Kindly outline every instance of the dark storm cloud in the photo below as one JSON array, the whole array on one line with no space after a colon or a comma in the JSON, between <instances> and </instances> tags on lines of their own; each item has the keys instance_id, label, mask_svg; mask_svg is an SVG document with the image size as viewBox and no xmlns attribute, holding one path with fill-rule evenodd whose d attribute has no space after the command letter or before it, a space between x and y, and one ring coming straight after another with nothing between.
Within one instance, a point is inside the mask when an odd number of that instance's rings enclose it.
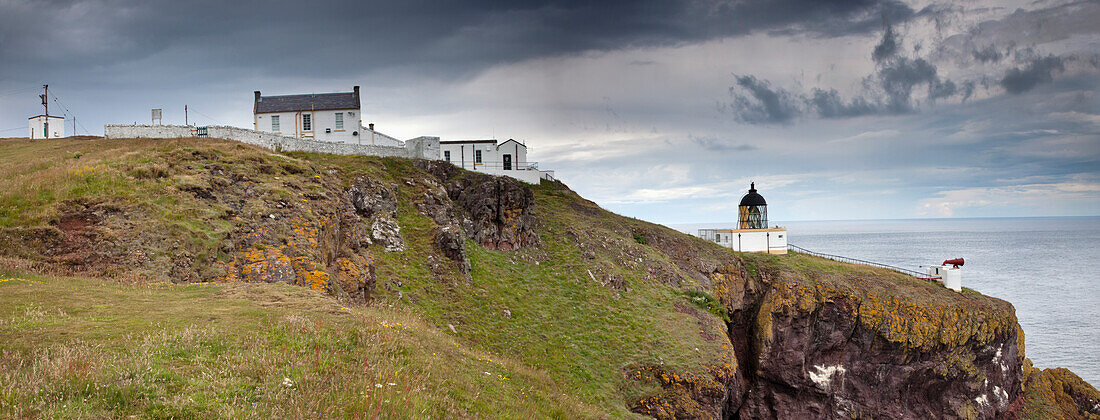
<instances>
[{"instance_id":1,"label":"dark storm cloud","mask_svg":"<svg viewBox=\"0 0 1100 420\"><path fill-rule=\"evenodd\" d=\"M135 1L81 0L73 1L0 2L0 61L4 62L3 77L29 73L43 66L99 66L160 56L177 64L178 73L196 66L280 75L357 74L379 68L400 68L436 74L459 74L500 63L535 57L632 46L667 45L745 34L760 30L797 32L826 37L871 31L884 16L899 22L914 16L914 11L897 0L841 0L730 1L726 0L598 2L565 0L432 2L337 1L317 2Z\"/></svg>"},{"instance_id":2,"label":"dark storm cloud","mask_svg":"<svg viewBox=\"0 0 1100 420\"><path fill-rule=\"evenodd\" d=\"M782 88L774 87L768 82L752 76L735 76L736 86L729 88L734 101L728 105L737 120L752 124L783 124L788 123L802 113L799 98Z\"/></svg>"},{"instance_id":3,"label":"dark storm cloud","mask_svg":"<svg viewBox=\"0 0 1100 420\"><path fill-rule=\"evenodd\" d=\"M827 91L816 88L812 90L812 94L807 100L808 107L820 116L824 118L846 118L879 113L881 108L878 103L873 103L862 97L856 97L846 102L838 93L834 88Z\"/></svg>"},{"instance_id":4,"label":"dark storm cloud","mask_svg":"<svg viewBox=\"0 0 1100 420\"><path fill-rule=\"evenodd\" d=\"M973 50L972 53L973 58L983 63L995 63L1000 61L1005 56L993 45L989 45L983 48Z\"/></svg>"},{"instance_id":5,"label":"dark storm cloud","mask_svg":"<svg viewBox=\"0 0 1100 420\"><path fill-rule=\"evenodd\" d=\"M877 114L900 114L915 111L914 89L927 86L927 97L931 100L948 98L961 93L969 97L973 90L973 83L965 84L961 92L956 83L948 79L941 79L936 66L923 58L913 58L902 55L902 39L893 29L891 25L886 25L882 38L872 51L871 58L876 64L876 71L865 78L865 84L877 88L865 94L846 100L834 89L813 88L808 95L788 91L752 76L736 76L736 86L729 88L734 101L728 105L738 121L753 124L787 123L808 112L823 118L846 118Z\"/></svg>"},{"instance_id":6,"label":"dark storm cloud","mask_svg":"<svg viewBox=\"0 0 1100 420\"><path fill-rule=\"evenodd\" d=\"M1008 70L1000 81L1000 85L1010 94L1018 94L1026 92L1032 89L1042 83L1048 83L1052 82L1054 73L1065 71L1064 58L1051 55L1051 56L1032 58L1023 68L1019 67L1014 67Z\"/></svg>"},{"instance_id":7,"label":"dark storm cloud","mask_svg":"<svg viewBox=\"0 0 1100 420\"><path fill-rule=\"evenodd\" d=\"M898 54L899 46L897 35L893 30L892 26L888 25L885 30L883 38L872 52L872 59L876 62L880 62L894 57Z\"/></svg>"}]
</instances>

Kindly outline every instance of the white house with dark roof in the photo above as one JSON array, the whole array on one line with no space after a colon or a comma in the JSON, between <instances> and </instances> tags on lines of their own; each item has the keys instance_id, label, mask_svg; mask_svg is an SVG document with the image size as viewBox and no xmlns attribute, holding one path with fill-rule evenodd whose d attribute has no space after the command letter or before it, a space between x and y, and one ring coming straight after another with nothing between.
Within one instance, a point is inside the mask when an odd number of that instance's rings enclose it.
<instances>
[{"instance_id":1,"label":"white house with dark roof","mask_svg":"<svg viewBox=\"0 0 1100 420\"><path fill-rule=\"evenodd\" d=\"M354 86L352 92L267 96L262 96L260 91L254 91L254 130L313 140L354 144L371 144L360 137L361 123L359 86Z\"/></svg>"},{"instance_id":2,"label":"white house with dark roof","mask_svg":"<svg viewBox=\"0 0 1100 420\"><path fill-rule=\"evenodd\" d=\"M499 143L494 139L488 140L464 140L440 141L441 159L465 169L495 175L506 175L533 184L538 184L541 179L553 179L553 171L539 171L537 162L527 161L527 145L513 139Z\"/></svg>"}]
</instances>

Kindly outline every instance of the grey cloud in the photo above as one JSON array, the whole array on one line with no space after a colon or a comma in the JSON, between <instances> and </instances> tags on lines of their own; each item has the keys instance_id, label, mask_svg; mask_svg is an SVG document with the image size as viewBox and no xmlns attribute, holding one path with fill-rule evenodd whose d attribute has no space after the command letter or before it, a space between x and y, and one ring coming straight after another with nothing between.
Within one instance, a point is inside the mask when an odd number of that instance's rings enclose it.
<instances>
[{"instance_id":1,"label":"grey cloud","mask_svg":"<svg viewBox=\"0 0 1100 420\"><path fill-rule=\"evenodd\" d=\"M1001 61L1004 56L995 46L991 44L983 48L973 50L972 53L973 58L983 63L995 63Z\"/></svg>"},{"instance_id":2,"label":"grey cloud","mask_svg":"<svg viewBox=\"0 0 1100 420\"><path fill-rule=\"evenodd\" d=\"M939 99L954 96L958 91L955 83L950 80L941 81L937 79L929 83L929 98L933 99Z\"/></svg>"},{"instance_id":3,"label":"grey cloud","mask_svg":"<svg viewBox=\"0 0 1100 420\"><path fill-rule=\"evenodd\" d=\"M913 88L918 85L926 83L930 85L938 81L936 67L922 58L912 59L904 57L899 57L877 70L877 77L887 97L887 106L890 111L899 113L911 111L913 106L911 98Z\"/></svg>"},{"instance_id":4,"label":"grey cloud","mask_svg":"<svg viewBox=\"0 0 1100 420\"><path fill-rule=\"evenodd\" d=\"M841 98L836 90L832 89L826 91L816 88L812 90L812 94L807 100L807 104L809 108L817 113L820 117L827 118L846 118L879 113L881 108L878 104L873 103L862 97L858 97L846 102Z\"/></svg>"},{"instance_id":5,"label":"grey cloud","mask_svg":"<svg viewBox=\"0 0 1100 420\"><path fill-rule=\"evenodd\" d=\"M962 83L961 93L962 97L961 101L965 102L973 95L975 88L975 82L971 81L967 81Z\"/></svg>"},{"instance_id":6,"label":"grey cloud","mask_svg":"<svg viewBox=\"0 0 1100 420\"><path fill-rule=\"evenodd\" d=\"M744 152L757 150L758 147L750 144L744 143L737 144L719 139L714 136L699 136L689 135L689 140L693 143L706 150L711 151L720 152L731 151Z\"/></svg>"},{"instance_id":7,"label":"grey cloud","mask_svg":"<svg viewBox=\"0 0 1100 420\"><path fill-rule=\"evenodd\" d=\"M1064 58L1051 55L1052 56L1033 58L1024 68L1014 67L1008 70L1000 81L1000 85L1010 94L1018 94L1026 92L1040 84L1052 82L1054 73L1065 71Z\"/></svg>"},{"instance_id":8,"label":"grey cloud","mask_svg":"<svg viewBox=\"0 0 1100 420\"><path fill-rule=\"evenodd\" d=\"M770 123L787 123L806 113L812 113L823 118L845 118L888 113L896 114L912 112L915 108L913 97L914 88L927 85L929 99L934 101L962 94L967 98L973 93L973 83L965 82L962 91L954 81L940 78L937 67L923 58L911 58L902 54L902 38L887 24L880 41L872 51L872 59L876 64L876 71L865 78L865 83L879 89L846 100L834 89L813 88L809 95L791 92L750 76L737 76L737 86L730 88L735 100L730 105L739 121L753 124Z\"/></svg>"},{"instance_id":9,"label":"grey cloud","mask_svg":"<svg viewBox=\"0 0 1100 420\"><path fill-rule=\"evenodd\" d=\"M899 44L897 36L892 27L888 25L885 30L883 38L880 43L876 45L872 53L872 59L876 62L880 62L894 57L898 54Z\"/></svg>"},{"instance_id":10,"label":"grey cloud","mask_svg":"<svg viewBox=\"0 0 1100 420\"><path fill-rule=\"evenodd\" d=\"M733 97L733 102L729 104L729 107L739 121L751 124L785 124L801 114L802 110L799 105L799 99L788 91L778 87L773 87L770 82L758 79L752 75L740 76L735 76L737 85L730 88L730 92Z\"/></svg>"}]
</instances>

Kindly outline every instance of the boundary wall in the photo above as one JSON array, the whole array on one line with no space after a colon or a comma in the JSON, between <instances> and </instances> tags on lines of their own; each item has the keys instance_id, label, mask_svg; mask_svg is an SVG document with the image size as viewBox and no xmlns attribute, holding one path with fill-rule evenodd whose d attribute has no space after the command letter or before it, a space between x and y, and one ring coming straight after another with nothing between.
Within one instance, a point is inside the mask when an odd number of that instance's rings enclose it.
<instances>
[{"instance_id":1,"label":"boundary wall","mask_svg":"<svg viewBox=\"0 0 1100 420\"><path fill-rule=\"evenodd\" d=\"M292 152L296 151L335 154L340 155L362 155L440 160L439 138L423 136L407 140L399 146L365 145L318 141L286 136L229 126L207 126L205 137L232 140L282 152ZM192 126L164 125L123 125L107 124L105 128L105 137L109 139L128 138L184 138L197 137L198 127Z\"/></svg>"}]
</instances>

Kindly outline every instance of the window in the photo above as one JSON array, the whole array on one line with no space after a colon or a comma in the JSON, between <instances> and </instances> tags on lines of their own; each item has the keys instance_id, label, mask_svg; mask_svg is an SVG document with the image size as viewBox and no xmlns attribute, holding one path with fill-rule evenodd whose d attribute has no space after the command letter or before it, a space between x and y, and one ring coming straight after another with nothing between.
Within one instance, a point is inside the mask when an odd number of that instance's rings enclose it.
<instances>
[{"instance_id":1,"label":"window","mask_svg":"<svg viewBox=\"0 0 1100 420\"><path fill-rule=\"evenodd\" d=\"M450 162L451 161L450 156L450 151L444 151L444 159L446 162Z\"/></svg>"},{"instance_id":2,"label":"window","mask_svg":"<svg viewBox=\"0 0 1100 420\"><path fill-rule=\"evenodd\" d=\"M312 129L311 114L302 114L302 123L303 131L312 131Z\"/></svg>"},{"instance_id":3,"label":"window","mask_svg":"<svg viewBox=\"0 0 1100 420\"><path fill-rule=\"evenodd\" d=\"M480 150L475 150L475 164L481 164L482 162L482 151Z\"/></svg>"},{"instance_id":4,"label":"window","mask_svg":"<svg viewBox=\"0 0 1100 420\"><path fill-rule=\"evenodd\" d=\"M339 113L335 113L335 129L338 130L343 130L344 128L343 113L341 112L337 112Z\"/></svg>"},{"instance_id":5,"label":"window","mask_svg":"<svg viewBox=\"0 0 1100 420\"><path fill-rule=\"evenodd\" d=\"M276 115L272 116L271 117L271 131L274 132L280 132L280 116Z\"/></svg>"}]
</instances>

